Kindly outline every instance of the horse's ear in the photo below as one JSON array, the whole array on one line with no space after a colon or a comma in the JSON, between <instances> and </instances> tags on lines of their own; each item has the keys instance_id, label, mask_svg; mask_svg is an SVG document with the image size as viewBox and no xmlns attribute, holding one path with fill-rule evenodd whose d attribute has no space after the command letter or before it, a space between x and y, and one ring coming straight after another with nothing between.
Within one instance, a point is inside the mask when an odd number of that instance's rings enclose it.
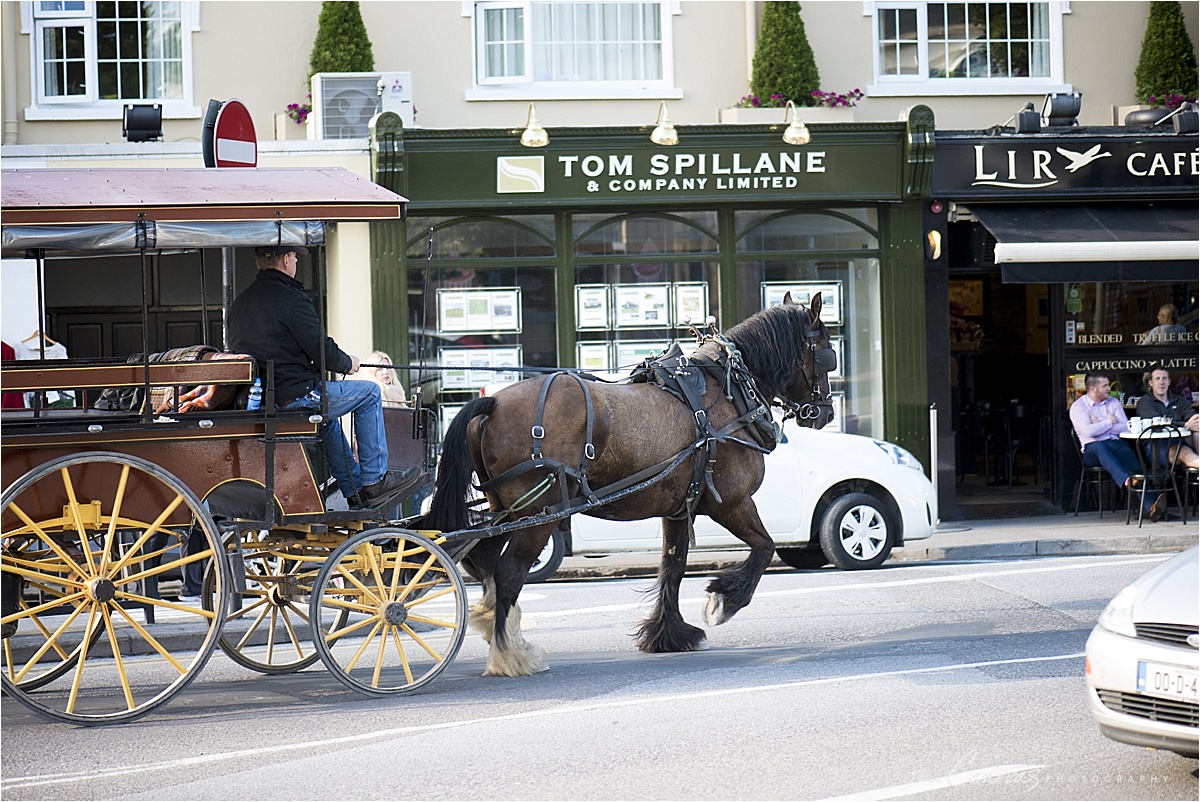
<instances>
[{"instance_id":1,"label":"horse's ear","mask_svg":"<svg viewBox=\"0 0 1200 802\"><path fill-rule=\"evenodd\" d=\"M783 305L798 305L793 299L790 290L786 292L782 302Z\"/></svg>"},{"instance_id":2,"label":"horse's ear","mask_svg":"<svg viewBox=\"0 0 1200 802\"><path fill-rule=\"evenodd\" d=\"M819 319L822 306L822 297L820 292L818 292L810 299L810 308L812 315L814 321Z\"/></svg>"}]
</instances>

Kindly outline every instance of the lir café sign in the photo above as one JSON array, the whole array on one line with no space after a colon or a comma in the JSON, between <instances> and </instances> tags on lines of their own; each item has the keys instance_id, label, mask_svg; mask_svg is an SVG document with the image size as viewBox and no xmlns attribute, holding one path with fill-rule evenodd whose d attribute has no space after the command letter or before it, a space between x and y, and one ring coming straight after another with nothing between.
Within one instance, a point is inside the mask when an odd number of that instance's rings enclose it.
<instances>
[{"instance_id":1,"label":"lir caf\u00e9 sign","mask_svg":"<svg viewBox=\"0 0 1200 802\"><path fill-rule=\"evenodd\" d=\"M938 134L931 194L958 198L1075 197L1157 195L1196 196L1200 188L1200 148L1195 137L1115 131L1088 135L1056 135L1052 133L1019 136L965 137Z\"/></svg>"}]
</instances>

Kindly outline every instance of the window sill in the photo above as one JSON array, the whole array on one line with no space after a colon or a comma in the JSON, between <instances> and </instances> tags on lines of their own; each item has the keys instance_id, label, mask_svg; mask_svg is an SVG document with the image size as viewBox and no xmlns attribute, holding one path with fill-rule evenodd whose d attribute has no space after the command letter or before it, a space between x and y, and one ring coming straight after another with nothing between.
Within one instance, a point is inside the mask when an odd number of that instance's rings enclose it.
<instances>
[{"instance_id":1,"label":"window sill","mask_svg":"<svg viewBox=\"0 0 1200 802\"><path fill-rule=\"evenodd\" d=\"M25 121L73 121L96 120L123 120L124 105L103 106L95 105L49 105L29 106L24 109ZM162 119L198 119L202 117L202 111L198 107L186 105L180 103L172 104L163 103Z\"/></svg>"},{"instance_id":2,"label":"window sill","mask_svg":"<svg viewBox=\"0 0 1200 802\"><path fill-rule=\"evenodd\" d=\"M965 96L1016 96L1041 95L1055 92L1061 93L1074 91L1071 85L1047 80L1012 82L1006 81L1001 83L988 80L964 81L926 82L887 82L870 85L867 89L867 97L907 97L911 96L940 97Z\"/></svg>"},{"instance_id":3,"label":"window sill","mask_svg":"<svg viewBox=\"0 0 1200 802\"><path fill-rule=\"evenodd\" d=\"M504 85L476 87L465 92L465 101L534 101L557 100L603 100L682 99L683 89L661 86L630 86L614 87L611 83L600 86L586 86L572 82L567 82L560 86Z\"/></svg>"}]
</instances>

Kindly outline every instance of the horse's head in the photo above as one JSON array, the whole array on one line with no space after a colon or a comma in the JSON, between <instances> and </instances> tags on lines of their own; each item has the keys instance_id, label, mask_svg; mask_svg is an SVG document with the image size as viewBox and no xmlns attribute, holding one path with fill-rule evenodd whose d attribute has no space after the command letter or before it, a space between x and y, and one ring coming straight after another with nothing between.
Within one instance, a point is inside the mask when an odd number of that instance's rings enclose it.
<instances>
[{"instance_id":1,"label":"horse's head","mask_svg":"<svg viewBox=\"0 0 1200 802\"><path fill-rule=\"evenodd\" d=\"M821 318L822 298L820 292L813 296L809 305L805 307L795 303L789 291L785 296L783 303L800 307L800 316L804 324L799 334L802 340L799 347L800 358L793 374L791 383L784 392L800 425L820 430L833 419L834 412L830 392L829 373L837 369L837 356L831 345L829 333Z\"/></svg>"}]
</instances>

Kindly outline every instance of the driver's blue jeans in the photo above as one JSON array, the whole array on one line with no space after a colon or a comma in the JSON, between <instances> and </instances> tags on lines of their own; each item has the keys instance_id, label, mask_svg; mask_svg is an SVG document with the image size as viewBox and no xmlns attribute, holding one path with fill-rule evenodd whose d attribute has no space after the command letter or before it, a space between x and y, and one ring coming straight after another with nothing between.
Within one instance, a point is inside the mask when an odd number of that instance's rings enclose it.
<instances>
[{"instance_id":1,"label":"driver's blue jeans","mask_svg":"<svg viewBox=\"0 0 1200 802\"><path fill-rule=\"evenodd\" d=\"M364 487L382 480L387 472L388 454L380 391L374 382L363 380L328 381L325 385L328 419L321 428L323 450L330 470L344 496L348 499ZM286 410L310 409L319 411L321 404L319 389L314 391L279 408ZM339 420L346 414L353 414L353 423L358 452L357 463Z\"/></svg>"}]
</instances>

